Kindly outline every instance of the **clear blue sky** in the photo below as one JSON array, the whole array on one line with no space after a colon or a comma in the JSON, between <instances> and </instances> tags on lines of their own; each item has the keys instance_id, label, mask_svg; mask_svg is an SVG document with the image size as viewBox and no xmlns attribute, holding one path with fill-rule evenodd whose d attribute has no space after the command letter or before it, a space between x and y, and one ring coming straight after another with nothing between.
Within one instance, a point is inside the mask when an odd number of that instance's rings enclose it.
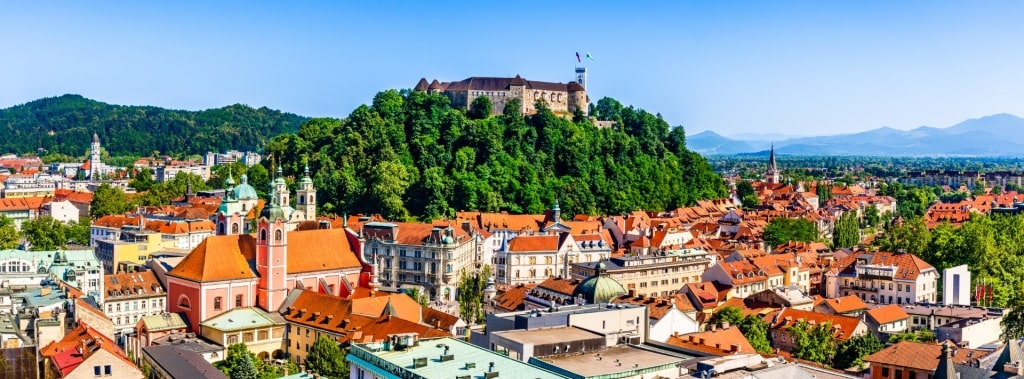
<instances>
[{"instance_id":1,"label":"clear blue sky","mask_svg":"<svg viewBox=\"0 0 1024 379\"><path fill-rule=\"evenodd\" d=\"M196 110L238 103L275 108L304 115L342 117L384 88L411 88L420 77L456 80L471 76L521 75L534 80L571 81L576 51L593 53L588 90L593 100L607 96L663 115L671 125L684 125L690 133L709 129L727 135L743 133L831 134L888 126L903 129L924 125L944 127L969 118L1004 112L1024 116L1024 2L847 1L769 2L507 2L273 2L0 2L0 108L71 92L114 104L139 104Z\"/></svg>"}]
</instances>

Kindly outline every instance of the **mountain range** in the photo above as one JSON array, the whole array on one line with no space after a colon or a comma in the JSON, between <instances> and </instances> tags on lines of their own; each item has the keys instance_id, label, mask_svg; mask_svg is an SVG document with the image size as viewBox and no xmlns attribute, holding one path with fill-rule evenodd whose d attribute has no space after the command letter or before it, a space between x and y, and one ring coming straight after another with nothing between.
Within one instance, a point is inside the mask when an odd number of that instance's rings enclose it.
<instances>
[{"instance_id":1,"label":"mountain range","mask_svg":"<svg viewBox=\"0 0 1024 379\"><path fill-rule=\"evenodd\" d=\"M1024 131L1024 119L1010 114L997 114L974 119L970 119L946 128L924 126L909 130L900 130L888 127L884 127L857 133L826 136L800 137L773 141L776 154L795 155L925 156L994 157L1024 157L1024 140L1018 140L1018 132ZM687 147L703 155L726 155L764 151L769 148L768 141L731 139L710 131L687 136Z\"/></svg>"}]
</instances>

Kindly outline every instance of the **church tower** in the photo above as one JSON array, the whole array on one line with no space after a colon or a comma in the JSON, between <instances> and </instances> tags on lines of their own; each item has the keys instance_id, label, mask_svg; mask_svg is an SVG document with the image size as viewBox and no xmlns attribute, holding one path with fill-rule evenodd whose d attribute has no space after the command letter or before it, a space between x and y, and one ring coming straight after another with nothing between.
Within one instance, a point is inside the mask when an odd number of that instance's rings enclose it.
<instances>
[{"instance_id":1,"label":"church tower","mask_svg":"<svg viewBox=\"0 0 1024 379\"><path fill-rule=\"evenodd\" d=\"M216 214L216 231L217 235L237 235L245 232L245 212L240 211L235 189L235 181L229 171L229 176L225 182L226 189L224 198L220 205Z\"/></svg>"},{"instance_id":2,"label":"church tower","mask_svg":"<svg viewBox=\"0 0 1024 379\"><path fill-rule=\"evenodd\" d=\"M256 305L269 312L277 310L284 301L287 294L286 280L287 270L287 219L278 201L277 187L275 183L271 188L270 203L263 210L258 221L256 266L259 277Z\"/></svg>"},{"instance_id":3,"label":"church tower","mask_svg":"<svg viewBox=\"0 0 1024 379\"><path fill-rule=\"evenodd\" d=\"M277 203L279 207L290 207L289 192L286 182L283 177L283 172L281 166L277 166L276 177L272 183L272 196L276 198Z\"/></svg>"},{"instance_id":4,"label":"church tower","mask_svg":"<svg viewBox=\"0 0 1024 379\"><path fill-rule=\"evenodd\" d=\"M303 212L304 221L316 220L316 190L310 177L308 163L304 170L304 176L300 181L296 196L297 209Z\"/></svg>"},{"instance_id":5,"label":"church tower","mask_svg":"<svg viewBox=\"0 0 1024 379\"><path fill-rule=\"evenodd\" d=\"M100 143L99 139L98 134L94 133L90 149L90 165L89 180L98 180L100 175L100 165L102 164L100 158Z\"/></svg>"},{"instance_id":6,"label":"church tower","mask_svg":"<svg viewBox=\"0 0 1024 379\"><path fill-rule=\"evenodd\" d=\"M765 176L765 182L769 184L780 184L781 181L780 176L780 172L777 165L774 150L774 146L772 143L770 154L767 170Z\"/></svg>"}]
</instances>

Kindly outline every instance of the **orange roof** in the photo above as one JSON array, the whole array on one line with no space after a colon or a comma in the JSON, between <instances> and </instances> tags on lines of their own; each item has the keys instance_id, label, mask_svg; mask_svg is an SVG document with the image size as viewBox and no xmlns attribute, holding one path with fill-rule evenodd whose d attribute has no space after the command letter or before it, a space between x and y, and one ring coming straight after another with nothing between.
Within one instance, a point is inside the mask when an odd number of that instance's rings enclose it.
<instances>
[{"instance_id":1,"label":"orange roof","mask_svg":"<svg viewBox=\"0 0 1024 379\"><path fill-rule=\"evenodd\" d=\"M301 290L295 298L294 302L280 313L286 321L325 330L340 332L360 325L353 325L350 316L352 312L352 300L307 290Z\"/></svg>"},{"instance_id":2,"label":"orange roof","mask_svg":"<svg viewBox=\"0 0 1024 379\"><path fill-rule=\"evenodd\" d=\"M741 354L757 352L736 326L723 327L715 330L688 334L686 335L676 335L670 336L666 343L672 345L720 356L737 353Z\"/></svg>"},{"instance_id":3,"label":"orange roof","mask_svg":"<svg viewBox=\"0 0 1024 379\"><path fill-rule=\"evenodd\" d=\"M422 306L415 299L405 294L399 293L385 296L371 297L366 297L352 300L352 308L351 313L364 316L375 317L382 315L389 306L391 308L395 316L415 322L420 322L422 318Z\"/></svg>"},{"instance_id":4,"label":"orange roof","mask_svg":"<svg viewBox=\"0 0 1024 379\"><path fill-rule=\"evenodd\" d=\"M362 267L361 263L356 254L356 250L349 242L348 235L344 229L318 229L320 230L296 231L288 232L287 236L288 252L287 270L289 274L318 271Z\"/></svg>"},{"instance_id":5,"label":"orange roof","mask_svg":"<svg viewBox=\"0 0 1024 379\"><path fill-rule=\"evenodd\" d=\"M423 312L422 323L432 326L439 329L450 330L460 320L459 317L446 313L442 311L427 307L428 308L423 308Z\"/></svg>"},{"instance_id":6,"label":"orange roof","mask_svg":"<svg viewBox=\"0 0 1024 379\"><path fill-rule=\"evenodd\" d=\"M869 317L873 319L879 324L885 324L901 320L905 320L909 318L909 316L899 305L893 304L883 306L871 309L866 312Z\"/></svg>"},{"instance_id":7,"label":"orange roof","mask_svg":"<svg viewBox=\"0 0 1024 379\"><path fill-rule=\"evenodd\" d=\"M104 289L106 292L103 297L104 301L115 299L125 299L135 297L146 297L163 294L163 288L152 271L140 271L142 272L111 274L104 275Z\"/></svg>"},{"instance_id":8,"label":"orange roof","mask_svg":"<svg viewBox=\"0 0 1024 379\"><path fill-rule=\"evenodd\" d=\"M536 288L540 288L566 295L571 297L575 289L580 282L579 280L569 279L565 279L552 276L548 278L536 286Z\"/></svg>"},{"instance_id":9,"label":"orange roof","mask_svg":"<svg viewBox=\"0 0 1024 379\"><path fill-rule=\"evenodd\" d=\"M19 198L0 198L0 211L21 210L38 210L43 204L48 203L53 200L53 197L21 197Z\"/></svg>"},{"instance_id":10,"label":"orange roof","mask_svg":"<svg viewBox=\"0 0 1024 379\"><path fill-rule=\"evenodd\" d=\"M555 235L529 235L525 236L518 236L511 240L508 247L508 252L550 252L558 250L559 240L559 236Z\"/></svg>"},{"instance_id":11,"label":"orange roof","mask_svg":"<svg viewBox=\"0 0 1024 379\"><path fill-rule=\"evenodd\" d=\"M132 366L134 365L117 346L115 342L89 326L84 322L80 322L79 327L66 333L62 339L52 342L39 350L41 356L50 358L54 365L65 375L69 374L79 365L101 349L105 350ZM77 348L82 348L82 352L78 353Z\"/></svg>"},{"instance_id":12,"label":"orange roof","mask_svg":"<svg viewBox=\"0 0 1024 379\"><path fill-rule=\"evenodd\" d=\"M208 237L194 249L175 267L167 275L178 277L194 281L215 281L235 279L250 279L256 277L247 260L255 259L256 239L250 235L214 235ZM305 254L312 257L313 254ZM304 254L296 254L300 256Z\"/></svg>"},{"instance_id":13,"label":"orange roof","mask_svg":"<svg viewBox=\"0 0 1024 379\"><path fill-rule=\"evenodd\" d=\"M895 344L864 358L864 362L886 365L911 368L931 372L937 368L942 354L942 345L933 343L923 343L908 341L902 341ZM968 364L988 354L987 351L963 348L956 348L952 361L957 364Z\"/></svg>"},{"instance_id":14,"label":"orange roof","mask_svg":"<svg viewBox=\"0 0 1024 379\"><path fill-rule=\"evenodd\" d=\"M859 310L863 310L867 309L867 305L858 297L854 295L848 295L842 297L836 298L822 299L822 303L826 304L830 308L836 313L839 314L847 313Z\"/></svg>"},{"instance_id":15,"label":"orange roof","mask_svg":"<svg viewBox=\"0 0 1024 379\"><path fill-rule=\"evenodd\" d=\"M452 336L448 332L426 325L406 320L399 317L393 317L389 315L382 315L363 325L356 330L345 335L340 338L338 342L361 343L381 341L385 339L390 335L408 333L418 333L420 338L447 337Z\"/></svg>"},{"instance_id":16,"label":"orange roof","mask_svg":"<svg viewBox=\"0 0 1024 379\"><path fill-rule=\"evenodd\" d=\"M867 260L867 264L878 265L894 265L898 267L893 279L900 280L907 279L912 280L916 280L919 274L926 271L935 271L934 267L912 254L906 253L878 252L859 252L848 256L836 261L835 270L846 275L853 275L856 270L857 261L860 259Z\"/></svg>"},{"instance_id":17,"label":"orange roof","mask_svg":"<svg viewBox=\"0 0 1024 379\"><path fill-rule=\"evenodd\" d=\"M90 204L93 198L93 194L89 192L81 192L68 189L55 189L55 198L62 200L67 200L73 203Z\"/></svg>"},{"instance_id":18,"label":"orange roof","mask_svg":"<svg viewBox=\"0 0 1024 379\"><path fill-rule=\"evenodd\" d=\"M496 306L505 310L512 311L519 310L519 309L529 292L534 288L535 284L521 284L519 285L508 289L501 295L496 297L494 302Z\"/></svg>"},{"instance_id":19,"label":"orange roof","mask_svg":"<svg viewBox=\"0 0 1024 379\"><path fill-rule=\"evenodd\" d=\"M783 308L782 310L768 314L764 317L771 329L778 329L785 330L792 326L801 320L818 325L828 323L832 323L833 330L836 338L841 341L851 338L860 324L860 320L852 317L837 315L830 315L809 311L799 310L791 308Z\"/></svg>"},{"instance_id":20,"label":"orange roof","mask_svg":"<svg viewBox=\"0 0 1024 379\"><path fill-rule=\"evenodd\" d=\"M655 297L649 297L642 295L636 295L624 294L610 301L614 303L627 303L647 306L649 318L659 320L665 316L673 307L683 312L696 310L693 305L686 296L679 294Z\"/></svg>"}]
</instances>

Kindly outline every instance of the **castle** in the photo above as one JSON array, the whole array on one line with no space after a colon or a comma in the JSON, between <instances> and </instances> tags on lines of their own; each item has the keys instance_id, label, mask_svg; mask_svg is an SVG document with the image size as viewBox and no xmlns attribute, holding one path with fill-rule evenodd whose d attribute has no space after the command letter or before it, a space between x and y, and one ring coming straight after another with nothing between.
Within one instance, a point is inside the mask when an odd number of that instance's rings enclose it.
<instances>
[{"instance_id":1,"label":"castle","mask_svg":"<svg viewBox=\"0 0 1024 379\"><path fill-rule=\"evenodd\" d=\"M574 114L578 111L587 116L589 100L586 91L587 72L585 67L576 67L576 81L568 83L558 83L527 80L517 75L513 78L489 77L471 77L457 82L440 82L435 79L429 83L422 77L414 88L415 91L444 94L449 98L453 107L468 110L474 99L482 96L488 98L492 104L492 114L502 114L507 103L515 97L521 100L521 114L536 114L535 102L543 99L554 113Z\"/></svg>"}]
</instances>

